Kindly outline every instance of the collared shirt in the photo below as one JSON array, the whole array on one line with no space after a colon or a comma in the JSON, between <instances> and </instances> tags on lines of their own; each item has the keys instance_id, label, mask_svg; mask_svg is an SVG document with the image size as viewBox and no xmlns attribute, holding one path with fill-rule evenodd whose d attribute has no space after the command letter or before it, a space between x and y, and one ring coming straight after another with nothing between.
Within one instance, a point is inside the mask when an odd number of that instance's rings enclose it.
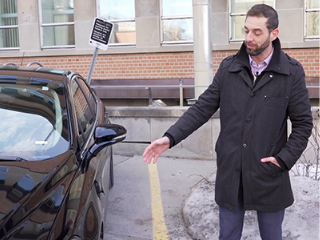
<instances>
[{"instance_id":1,"label":"collared shirt","mask_svg":"<svg viewBox=\"0 0 320 240\"><path fill-rule=\"evenodd\" d=\"M271 60L273 53L273 51L272 51L267 58L263 61L258 64L260 65L257 65L255 61L254 61L250 55L249 56L249 60L251 68L251 71L254 77L254 81L255 81L257 76L261 74L262 71L266 69Z\"/></svg>"}]
</instances>

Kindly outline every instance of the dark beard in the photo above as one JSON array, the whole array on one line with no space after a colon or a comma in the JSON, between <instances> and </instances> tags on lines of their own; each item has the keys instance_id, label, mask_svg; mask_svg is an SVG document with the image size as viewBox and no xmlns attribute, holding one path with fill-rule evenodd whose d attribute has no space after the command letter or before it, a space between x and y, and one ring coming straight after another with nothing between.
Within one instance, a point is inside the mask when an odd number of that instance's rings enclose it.
<instances>
[{"instance_id":1,"label":"dark beard","mask_svg":"<svg viewBox=\"0 0 320 240\"><path fill-rule=\"evenodd\" d=\"M270 42L268 39L261 45L262 46L256 49L252 49L246 48L247 54L249 54L251 56L256 56L260 54L269 46ZM247 42L246 45L247 47Z\"/></svg>"}]
</instances>

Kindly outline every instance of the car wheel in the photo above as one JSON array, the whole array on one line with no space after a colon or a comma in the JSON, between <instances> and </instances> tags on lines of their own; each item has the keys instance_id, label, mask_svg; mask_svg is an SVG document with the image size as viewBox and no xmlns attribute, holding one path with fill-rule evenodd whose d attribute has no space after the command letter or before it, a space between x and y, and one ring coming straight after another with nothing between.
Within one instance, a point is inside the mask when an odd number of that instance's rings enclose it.
<instances>
[{"instance_id":1,"label":"car wheel","mask_svg":"<svg viewBox=\"0 0 320 240\"><path fill-rule=\"evenodd\" d=\"M114 173L113 158L113 154L112 149L111 147L110 162L110 174L109 189L111 189L114 185Z\"/></svg>"}]
</instances>

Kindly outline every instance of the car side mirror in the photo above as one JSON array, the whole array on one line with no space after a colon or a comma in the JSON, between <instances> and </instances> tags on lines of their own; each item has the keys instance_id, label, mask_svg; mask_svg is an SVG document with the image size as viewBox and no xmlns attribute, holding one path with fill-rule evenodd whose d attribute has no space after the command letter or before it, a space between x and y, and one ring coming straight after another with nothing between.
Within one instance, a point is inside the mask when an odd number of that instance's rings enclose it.
<instances>
[{"instance_id":1,"label":"car side mirror","mask_svg":"<svg viewBox=\"0 0 320 240\"><path fill-rule=\"evenodd\" d=\"M125 139L127 131L123 126L115 124L103 124L105 125L100 125L96 127L94 134L94 143L92 147L90 149L88 153L89 154L89 158L96 156L104 147L120 142Z\"/></svg>"}]
</instances>

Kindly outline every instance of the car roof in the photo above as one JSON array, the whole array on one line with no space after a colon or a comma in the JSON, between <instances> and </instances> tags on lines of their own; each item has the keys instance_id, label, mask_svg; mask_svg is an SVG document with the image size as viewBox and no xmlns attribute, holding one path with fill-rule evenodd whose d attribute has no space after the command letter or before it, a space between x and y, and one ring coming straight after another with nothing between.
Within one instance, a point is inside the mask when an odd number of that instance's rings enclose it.
<instances>
[{"instance_id":1,"label":"car roof","mask_svg":"<svg viewBox=\"0 0 320 240\"><path fill-rule=\"evenodd\" d=\"M66 83L67 79L71 76L75 74L76 72L70 70L58 69L49 68L43 67L26 66L8 65L4 66L0 66L0 83L2 79L10 80L9 79L22 81L23 82L37 82L48 83L53 81L57 83Z\"/></svg>"}]
</instances>

